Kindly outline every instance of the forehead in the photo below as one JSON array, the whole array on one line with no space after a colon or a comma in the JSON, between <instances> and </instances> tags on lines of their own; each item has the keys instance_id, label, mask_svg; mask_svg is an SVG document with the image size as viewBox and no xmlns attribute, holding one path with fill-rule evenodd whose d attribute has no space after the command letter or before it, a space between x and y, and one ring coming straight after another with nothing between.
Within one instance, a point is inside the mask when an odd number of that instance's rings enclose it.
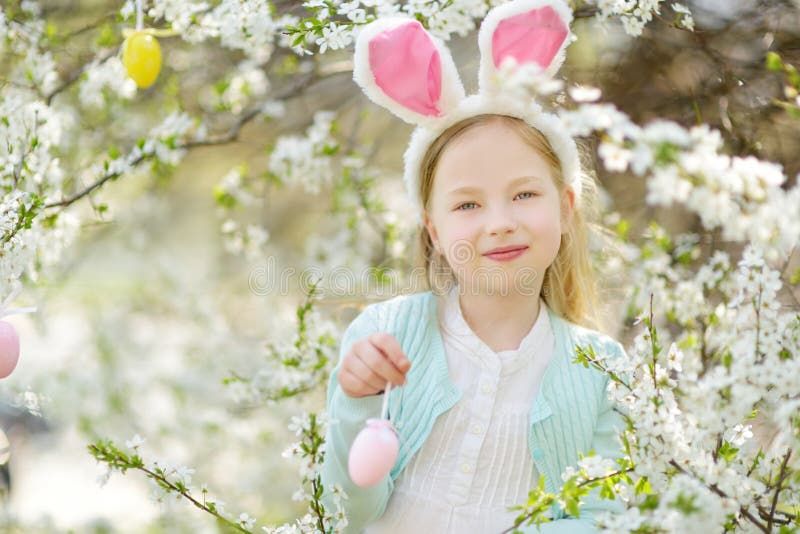
<instances>
[{"instance_id":1,"label":"forehead","mask_svg":"<svg viewBox=\"0 0 800 534\"><path fill-rule=\"evenodd\" d=\"M484 189L503 186L522 176L529 176L538 178L537 182L552 184L552 170L550 165L537 149L529 144L510 126L499 120L494 120L471 128L451 141L443 150L436 168L434 179L434 189L444 192L457 188L468 186Z\"/></svg>"}]
</instances>

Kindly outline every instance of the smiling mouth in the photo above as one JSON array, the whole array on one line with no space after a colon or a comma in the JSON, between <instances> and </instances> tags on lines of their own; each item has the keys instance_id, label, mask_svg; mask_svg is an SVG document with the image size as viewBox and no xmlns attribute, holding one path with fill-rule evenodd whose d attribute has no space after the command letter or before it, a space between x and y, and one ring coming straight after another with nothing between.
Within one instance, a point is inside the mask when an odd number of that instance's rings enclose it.
<instances>
[{"instance_id":1,"label":"smiling mouth","mask_svg":"<svg viewBox=\"0 0 800 534\"><path fill-rule=\"evenodd\" d=\"M526 246L522 246L494 252L485 253L484 256L497 260L506 260L515 258L525 252L529 248Z\"/></svg>"},{"instance_id":2,"label":"smiling mouth","mask_svg":"<svg viewBox=\"0 0 800 534\"><path fill-rule=\"evenodd\" d=\"M528 247L524 245L519 246L503 247L495 249L483 254L488 255L505 253L517 251L527 249Z\"/></svg>"}]
</instances>

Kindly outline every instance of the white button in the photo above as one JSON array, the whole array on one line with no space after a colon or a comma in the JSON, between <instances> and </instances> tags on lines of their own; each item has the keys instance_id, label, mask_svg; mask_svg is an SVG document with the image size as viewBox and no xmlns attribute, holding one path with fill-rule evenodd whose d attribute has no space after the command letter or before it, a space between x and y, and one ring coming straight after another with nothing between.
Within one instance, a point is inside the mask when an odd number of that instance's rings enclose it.
<instances>
[{"instance_id":1,"label":"white button","mask_svg":"<svg viewBox=\"0 0 800 534\"><path fill-rule=\"evenodd\" d=\"M492 390L491 386L488 384L483 384L481 387L481 392L487 394L491 392Z\"/></svg>"},{"instance_id":2,"label":"white button","mask_svg":"<svg viewBox=\"0 0 800 534\"><path fill-rule=\"evenodd\" d=\"M465 463L461 465L461 471L464 473L470 473L471 471L471 467L470 465Z\"/></svg>"},{"instance_id":3,"label":"white button","mask_svg":"<svg viewBox=\"0 0 800 534\"><path fill-rule=\"evenodd\" d=\"M472 426L472 433L476 434L480 434L482 431L482 426L477 424Z\"/></svg>"}]
</instances>

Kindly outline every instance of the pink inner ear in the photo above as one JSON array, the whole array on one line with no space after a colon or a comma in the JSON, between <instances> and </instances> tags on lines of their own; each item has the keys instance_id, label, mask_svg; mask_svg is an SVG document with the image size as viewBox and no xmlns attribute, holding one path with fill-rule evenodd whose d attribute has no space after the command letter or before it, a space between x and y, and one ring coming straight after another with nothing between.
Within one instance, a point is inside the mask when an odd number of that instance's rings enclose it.
<instances>
[{"instance_id":1,"label":"pink inner ear","mask_svg":"<svg viewBox=\"0 0 800 534\"><path fill-rule=\"evenodd\" d=\"M513 57L518 63L535 62L545 69L549 66L568 34L568 28L552 7L546 6L502 20L497 26L492 37L492 54L495 67L499 67L506 57Z\"/></svg>"},{"instance_id":2,"label":"pink inner ear","mask_svg":"<svg viewBox=\"0 0 800 534\"><path fill-rule=\"evenodd\" d=\"M376 83L387 95L400 104L418 113L429 116L439 116L441 112L438 106L442 88L441 62L439 53L434 44L419 22L414 21L407 24L382 32L369 42L369 61Z\"/></svg>"}]
</instances>

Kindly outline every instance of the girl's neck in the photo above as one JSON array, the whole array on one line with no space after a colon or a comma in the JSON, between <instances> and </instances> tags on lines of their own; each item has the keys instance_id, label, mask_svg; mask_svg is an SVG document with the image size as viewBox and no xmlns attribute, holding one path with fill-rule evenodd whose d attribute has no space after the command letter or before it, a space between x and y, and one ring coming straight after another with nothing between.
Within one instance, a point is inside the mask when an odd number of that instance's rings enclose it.
<instances>
[{"instance_id":1,"label":"girl's neck","mask_svg":"<svg viewBox=\"0 0 800 534\"><path fill-rule=\"evenodd\" d=\"M507 350L515 350L519 347L522 340L528 334L538 318L541 306L539 297L530 295L490 295L459 291L459 299L462 315L470 328L487 346L495 352Z\"/></svg>"}]
</instances>

